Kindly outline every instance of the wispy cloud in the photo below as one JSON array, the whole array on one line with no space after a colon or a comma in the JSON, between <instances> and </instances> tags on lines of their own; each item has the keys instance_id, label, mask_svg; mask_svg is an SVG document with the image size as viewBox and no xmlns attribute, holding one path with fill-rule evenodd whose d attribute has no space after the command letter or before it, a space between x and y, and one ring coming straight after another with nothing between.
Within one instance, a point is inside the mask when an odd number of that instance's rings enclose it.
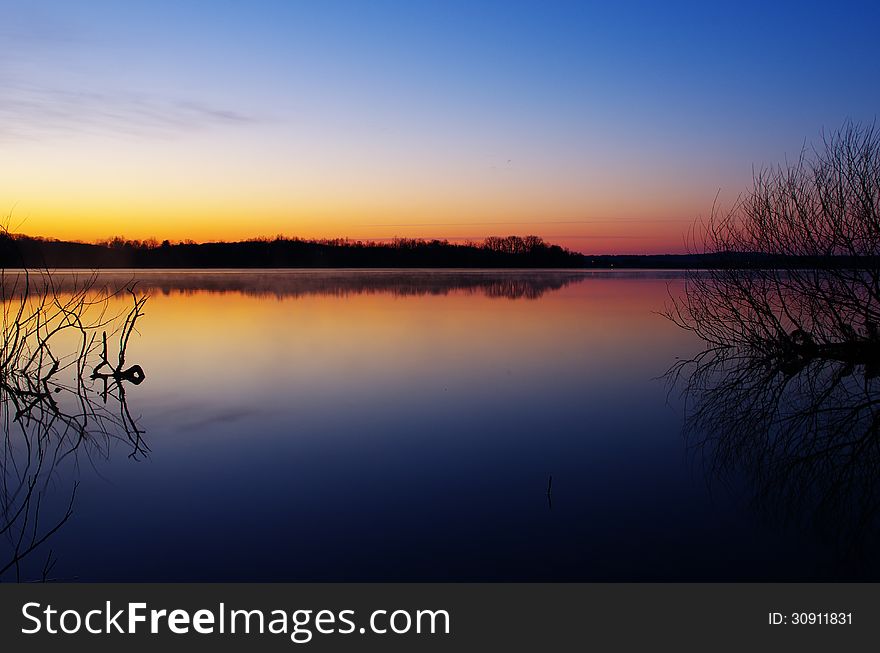
<instances>
[{"instance_id":1,"label":"wispy cloud","mask_svg":"<svg viewBox=\"0 0 880 653\"><path fill-rule=\"evenodd\" d=\"M258 122L256 117L231 109L185 98L175 98L121 91L113 93L109 92L36 85L0 79L0 139L38 139L70 133L112 133L139 136L169 136L203 129L247 124Z\"/></svg>"}]
</instances>

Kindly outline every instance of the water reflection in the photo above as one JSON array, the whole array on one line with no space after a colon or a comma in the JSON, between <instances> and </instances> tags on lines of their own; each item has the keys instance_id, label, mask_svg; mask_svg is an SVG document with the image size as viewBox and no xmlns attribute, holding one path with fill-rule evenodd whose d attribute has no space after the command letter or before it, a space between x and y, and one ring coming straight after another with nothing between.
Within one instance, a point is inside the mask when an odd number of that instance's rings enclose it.
<instances>
[{"instance_id":1,"label":"water reflection","mask_svg":"<svg viewBox=\"0 0 880 653\"><path fill-rule=\"evenodd\" d=\"M131 459L142 459L148 452L142 428L129 410L125 392L126 383L141 383L146 376L138 364L124 369L126 348L147 297L132 293L133 303L118 332L113 330L114 317L106 317L110 297L88 284L63 294L48 290L34 295L25 290L37 279L24 278L11 282L4 276L3 299L2 366L0 370L0 412L3 430L0 451L0 580L50 580L57 561L52 548L53 537L74 515L78 485L77 475L68 472L109 457L115 442L124 442ZM100 355L92 362L98 330L102 330Z\"/></svg>"},{"instance_id":2,"label":"water reflection","mask_svg":"<svg viewBox=\"0 0 880 653\"><path fill-rule=\"evenodd\" d=\"M53 470L53 494L43 501L48 528L66 515L70 489L77 483L76 514L46 542L23 578L39 578L48 545L61 553L50 577L94 581L743 580L876 579L877 569L854 572L818 538L753 522L754 511L703 490L682 456L679 407L656 380L674 354L689 358L701 343L657 314L669 292L680 291L677 274L430 271L137 272L137 288L151 294L142 337L132 339L126 360L106 356L122 379L137 361L150 376L146 384L110 383L104 405L102 380L85 375L93 403L123 422L129 400L149 427L150 464L132 464L127 457L144 437L116 426L99 450L82 445ZM101 283L119 286L132 280L130 270L101 275ZM740 449L728 457L742 464L749 456ZM104 455L93 471L83 463Z\"/></svg>"},{"instance_id":3,"label":"water reflection","mask_svg":"<svg viewBox=\"0 0 880 653\"><path fill-rule=\"evenodd\" d=\"M712 475L727 479L744 472L752 479L754 505L778 522L819 529L825 537L832 539L848 555L856 558L875 551L878 537L878 509L880 502L880 381L837 361L816 360L795 371L785 370L762 359L745 356L703 363L689 377L687 391L691 401L686 422L687 437Z\"/></svg>"},{"instance_id":4,"label":"water reflection","mask_svg":"<svg viewBox=\"0 0 880 653\"><path fill-rule=\"evenodd\" d=\"M385 294L397 297L442 296L453 294L469 294L508 299L538 299L546 293L556 291L589 278L639 279L648 277L656 279L675 279L680 275L674 271L658 272L630 271L616 272L572 270L521 270L371 269L353 270L279 269L275 270L123 270L103 271L97 279L103 288L114 292L136 280L138 289L153 294L229 293L255 297L293 298L309 296L336 296ZM57 271L52 280L58 289L66 290L92 275L86 271Z\"/></svg>"},{"instance_id":5,"label":"water reflection","mask_svg":"<svg viewBox=\"0 0 880 653\"><path fill-rule=\"evenodd\" d=\"M689 439L713 475L726 479L745 473L751 480L754 504L775 523L817 530L855 564L874 551L878 542L880 489L880 378L880 335L875 327L879 308L875 285L866 271L834 268L809 270L725 269L687 277L683 293L673 299L666 316L704 341L705 349L695 357L682 359L669 371L672 381L683 381L689 403L685 427Z\"/></svg>"}]
</instances>

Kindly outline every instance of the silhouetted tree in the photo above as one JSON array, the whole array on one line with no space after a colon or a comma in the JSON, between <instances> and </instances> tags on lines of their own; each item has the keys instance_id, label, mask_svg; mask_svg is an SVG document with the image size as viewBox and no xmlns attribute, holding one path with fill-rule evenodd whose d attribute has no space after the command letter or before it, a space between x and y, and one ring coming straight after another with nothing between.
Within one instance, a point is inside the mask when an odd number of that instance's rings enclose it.
<instances>
[{"instance_id":1,"label":"silhouetted tree","mask_svg":"<svg viewBox=\"0 0 880 653\"><path fill-rule=\"evenodd\" d=\"M701 450L713 473L747 472L755 480L756 500L782 508L782 518L812 521L848 547L864 551L877 542L880 495L880 332L880 134L874 126L847 125L824 139L819 147L805 150L795 163L757 171L752 189L727 213L713 213L701 234L701 251L727 261L720 268L687 272L683 293L672 295L666 316L701 339L706 347L693 358L678 361L669 371L671 381L684 383L687 438ZM784 266L788 256L810 261L811 265Z\"/></svg>"},{"instance_id":2,"label":"silhouetted tree","mask_svg":"<svg viewBox=\"0 0 880 653\"><path fill-rule=\"evenodd\" d=\"M716 356L741 347L793 367L815 357L867 364L869 373L875 373L880 344L880 134L875 126L849 124L825 138L819 147L804 150L796 163L757 171L752 188L728 213L714 212L702 232L702 253L731 257L728 267L688 273L684 295L673 298L667 315L683 328L693 331L712 348ZM776 257L807 257L814 263L803 268L761 264Z\"/></svg>"}]
</instances>

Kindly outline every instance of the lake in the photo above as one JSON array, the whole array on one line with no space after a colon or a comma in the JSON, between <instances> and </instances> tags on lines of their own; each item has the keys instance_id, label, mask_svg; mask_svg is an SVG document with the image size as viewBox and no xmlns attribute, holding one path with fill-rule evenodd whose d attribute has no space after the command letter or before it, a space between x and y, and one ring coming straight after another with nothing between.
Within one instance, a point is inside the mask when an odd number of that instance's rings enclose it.
<instances>
[{"instance_id":1,"label":"lake","mask_svg":"<svg viewBox=\"0 0 880 653\"><path fill-rule=\"evenodd\" d=\"M678 272L263 270L259 271L116 271L99 275L99 281L117 285L135 277L149 298L127 349L126 362L142 365L146 380L125 389L125 406L143 433L144 451L135 456L127 437L98 439L57 460L45 475L43 516L46 531L69 504L71 517L18 565L21 579L39 579L51 549L51 579L69 581L529 581L880 580L873 541L841 541L839 525L813 519L809 508L757 493L748 461L731 473L716 475L705 451L691 446L682 429L687 409L680 392L662 377L678 357L692 357L703 345L660 314L670 293L680 293L683 281ZM874 497L869 478L855 487Z\"/></svg>"}]
</instances>

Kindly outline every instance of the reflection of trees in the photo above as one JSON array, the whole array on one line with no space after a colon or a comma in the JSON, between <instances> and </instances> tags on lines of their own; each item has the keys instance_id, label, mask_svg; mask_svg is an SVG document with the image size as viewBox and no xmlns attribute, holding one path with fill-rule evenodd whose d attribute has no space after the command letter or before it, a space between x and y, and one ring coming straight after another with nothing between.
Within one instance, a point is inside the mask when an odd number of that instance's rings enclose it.
<instances>
[{"instance_id":1,"label":"reflection of trees","mask_svg":"<svg viewBox=\"0 0 880 653\"><path fill-rule=\"evenodd\" d=\"M396 296L440 296L452 293L482 294L490 298L535 299L585 279L583 271L452 270L299 270L173 271L137 270L138 287L150 293L231 292L260 297L350 296L364 294L390 294ZM129 273L103 271L100 278L101 282L113 287L131 278ZM56 281L64 285L68 275L56 274Z\"/></svg>"},{"instance_id":2,"label":"reflection of trees","mask_svg":"<svg viewBox=\"0 0 880 653\"><path fill-rule=\"evenodd\" d=\"M753 478L763 505L783 507L782 516L795 518L809 513L818 524L831 527L850 544L859 544L877 533L878 449L880 342L880 131L849 125L787 167L759 171L752 190L726 216L713 215L705 229L704 251L719 255L734 254L732 267L688 273L683 294L673 297L666 316L703 340L706 349L691 360L681 361L671 369L671 378L684 381L689 403L686 427L689 436L707 455L710 468L722 474L746 469ZM765 264L780 256L808 257L811 268L781 270Z\"/></svg>"},{"instance_id":3,"label":"reflection of trees","mask_svg":"<svg viewBox=\"0 0 880 653\"><path fill-rule=\"evenodd\" d=\"M724 479L745 472L753 484L757 503L783 521L810 522L848 548L864 549L876 538L880 503L880 381L857 373L843 362L816 359L796 371L786 370L768 360L747 355L719 357L710 353L676 369L679 373L687 370L686 387L688 406L685 429L690 444L694 446L713 475Z\"/></svg>"},{"instance_id":4,"label":"reflection of trees","mask_svg":"<svg viewBox=\"0 0 880 653\"><path fill-rule=\"evenodd\" d=\"M51 275L24 272L11 275L1 271L3 322L0 365L0 412L3 440L0 455L0 531L6 551L0 550L0 579L9 576L22 581L22 563L66 523L74 511L76 484L61 509L51 496L57 488L55 469L66 459L76 464L109 454L113 440L125 441L135 459L149 451L142 438L143 432L127 408L125 383L140 383L144 377L139 365L124 369L125 351L147 297L129 290L133 302L127 313L116 315L109 310L113 293L96 291L93 277L62 293L56 288ZM108 357L108 341L118 338L118 357L112 363ZM42 575L47 578L54 562L50 551Z\"/></svg>"}]
</instances>

